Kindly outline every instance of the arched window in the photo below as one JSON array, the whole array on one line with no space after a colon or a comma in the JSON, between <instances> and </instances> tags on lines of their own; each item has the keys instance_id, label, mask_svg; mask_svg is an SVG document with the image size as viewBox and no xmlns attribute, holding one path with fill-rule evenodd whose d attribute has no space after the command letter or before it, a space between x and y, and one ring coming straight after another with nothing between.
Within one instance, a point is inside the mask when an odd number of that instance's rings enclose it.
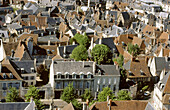
<instances>
[{"instance_id":1,"label":"arched window","mask_svg":"<svg viewBox=\"0 0 170 110\"><path fill-rule=\"evenodd\" d=\"M67 72L65 72L65 78L69 79L69 73Z\"/></svg>"},{"instance_id":2,"label":"arched window","mask_svg":"<svg viewBox=\"0 0 170 110\"><path fill-rule=\"evenodd\" d=\"M11 72L10 74L10 78L13 78L13 74Z\"/></svg>"},{"instance_id":3,"label":"arched window","mask_svg":"<svg viewBox=\"0 0 170 110\"><path fill-rule=\"evenodd\" d=\"M76 79L77 78L77 74L74 72L71 74L73 75L73 79Z\"/></svg>"},{"instance_id":4,"label":"arched window","mask_svg":"<svg viewBox=\"0 0 170 110\"><path fill-rule=\"evenodd\" d=\"M80 79L84 79L84 73L82 72L80 72Z\"/></svg>"}]
</instances>

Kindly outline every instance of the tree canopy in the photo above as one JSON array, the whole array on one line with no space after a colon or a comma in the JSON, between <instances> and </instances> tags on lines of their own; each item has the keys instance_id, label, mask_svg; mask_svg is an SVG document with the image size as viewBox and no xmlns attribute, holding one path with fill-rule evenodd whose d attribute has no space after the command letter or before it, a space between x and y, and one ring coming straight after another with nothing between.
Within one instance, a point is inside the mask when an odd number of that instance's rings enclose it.
<instances>
[{"instance_id":1,"label":"tree canopy","mask_svg":"<svg viewBox=\"0 0 170 110\"><path fill-rule=\"evenodd\" d=\"M81 45L78 46L72 51L71 58L75 59L77 61L81 61L79 60L83 61L81 60L87 60L88 56L87 50L85 46Z\"/></svg>"},{"instance_id":2,"label":"tree canopy","mask_svg":"<svg viewBox=\"0 0 170 110\"><path fill-rule=\"evenodd\" d=\"M72 43L74 40L76 42L80 45L82 45L86 47L87 50L90 45L90 41L87 35L85 33L84 35L80 34L77 33L70 41Z\"/></svg>"},{"instance_id":3,"label":"tree canopy","mask_svg":"<svg viewBox=\"0 0 170 110\"><path fill-rule=\"evenodd\" d=\"M101 44L99 44L95 45L95 46L92 50L91 54L93 58L93 60L99 64L106 63L110 63L112 59L112 54L109 48L105 45Z\"/></svg>"},{"instance_id":4,"label":"tree canopy","mask_svg":"<svg viewBox=\"0 0 170 110\"><path fill-rule=\"evenodd\" d=\"M68 84L68 86L64 88L63 92L60 98L61 99L67 102L68 103L70 103L71 102L75 108L75 109L79 110L82 109L82 105L79 103L78 103L77 99L76 101L77 95L75 93L75 88L74 90L73 84Z\"/></svg>"},{"instance_id":5,"label":"tree canopy","mask_svg":"<svg viewBox=\"0 0 170 110\"><path fill-rule=\"evenodd\" d=\"M128 51L132 56L136 56L140 54L140 49L138 45L136 44L134 45L130 43L128 43Z\"/></svg>"},{"instance_id":6,"label":"tree canopy","mask_svg":"<svg viewBox=\"0 0 170 110\"><path fill-rule=\"evenodd\" d=\"M8 102L24 102L24 101L19 95L19 91L14 87L9 89L10 92L7 93L6 100Z\"/></svg>"},{"instance_id":7,"label":"tree canopy","mask_svg":"<svg viewBox=\"0 0 170 110\"><path fill-rule=\"evenodd\" d=\"M36 105L38 110L42 110L44 107L41 101L40 100L39 90L34 86L30 86L26 94L25 95L26 100L29 102L30 102L31 97L32 97Z\"/></svg>"},{"instance_id":8,"label":"tree canopy","mask_svg":"<svg viewBox=\"0 0 170 110\"><path fill-rule=\"evenodd\" d=\"M83 95L82 94L82 99L85 101L88 99L90 103L94 98L91 94L91 93L90 89L85 89L85 91Z\"/></svg>"},{"instance_id":9,"label":"tree canopy","mask_svg":"<svg viewBox=\"0 0 170 110\"><path fill-rule=\"evenodd\" d=\"M106 101L107 101L107 97L108 95L110 100L111 98L113 100L115 97L112 91L109 87L107 87L103 88L103 89L98 95L98 100L99 102Z\"/></svg>"},{"instance_id":10,"label":"tree canopy","mask_svg":"<svg viewBox=\"0 0 170 110\"><path fill-rule=\"evenodd\" d=\"M122 67L124 62L124 58L123 55L120 54L119 57L114 59L114 61L116 61L121 69Z\"/></svg>"},{"instance_id":11,"label":"tree canopy","mask_svg":"<svg viewBox=\"0 0 170 110\"><path fill-rule=\"evenodd\" d=\"M124 90L120 90L117 95L118 95L117 100L131 100L130 93L128 91Z\"/></svg>"}]
</instances>

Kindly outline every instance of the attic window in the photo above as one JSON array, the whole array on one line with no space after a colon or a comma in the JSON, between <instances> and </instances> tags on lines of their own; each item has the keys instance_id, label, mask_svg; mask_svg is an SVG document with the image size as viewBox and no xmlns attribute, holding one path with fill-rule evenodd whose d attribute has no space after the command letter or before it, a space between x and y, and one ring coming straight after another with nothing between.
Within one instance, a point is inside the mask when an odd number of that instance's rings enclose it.
<instances>
[{"instance_id":1,"label":"attic window","mask_svg":"<svg viewBox=\"0 0 170 110\"><path fill-rule=\"evenodd\" d=\"M3 73L3 78L6 79L6 75L7 74Z\"/></svg>"},{"instance_id":2,"label":"attic window","mask_svg":"<svg viewBox=\"0 0 170 110\"><path fill-rule=\"evenodd\" d=\"M34 72L34 68L32 66L31 71L33 74Z\"/></svg>"},{"instance_id":3,"label":"attic window","mask_svg":"<svg viewBox=\"0 0 170 110\"><path fill-rule=\"evenodd\" d=\"M74 71L72 74L73 74L73 79L76 79L77 75Z\"/></svg>"},{"instance_id":4,"label":"attic window","mask_svg":"<svg viewBox=\"0 0 170 110\"><path fill-rule=\"evenodd\" d=\"M43 36L43 33L41 33L41 36Z\"/></svg>"},{"instance_id":5,"label":"attic window","mask_svg":"<svg viewBox=\"0 0 170 110\"><path fill-rule=\"evenodd\" d=\"M24 73L24 68L21 68L21 73Z\"/></svg>"},{"instance_id":6,"label":"attic window","mask_svg":"<svg viewBox=\"0 0 170 110\"><path fill-rule=\"evenodd\" d=\"M141 69L140 72L142 76L145 75L143 71Z\"/></svg>"},{"instance_id":7,"label":"attic window","mask_svg":"<svg viewBox=\"0 0 170 110\"><path fill-rule=\"evenodd\" d=\"M127 71L129 72L129 76L133 76L133 73L131 71Z\"/></svg>"},{"instance_id":8,"label":"attic window","mask_svg":"<svg viewBox=\"0 0 170 110\"><path fill-rule=\"evenodd\" d=\"M102 75L102 73L100 69L98 69L98 74L101 75Z\"/></svg>"},{"instance_id":9,"label":"attic window","mask_svg":"<svg viewBox=\"0 0 170 110\"><path fill-rule=\"evenodd\" d=\"M13 78L13 74L11 72L10 74L10 78Z\"/></svg>"},{"instance_id":10,"label":"attic window","mask_svg":"<svg viewBox=\"0 0 170 110\"><path fill-rule=\"evenodd\" d=\"M69 73L67 72L65 72L65 76L68 80L69 78Z\"/></svg>"}]
</instances>

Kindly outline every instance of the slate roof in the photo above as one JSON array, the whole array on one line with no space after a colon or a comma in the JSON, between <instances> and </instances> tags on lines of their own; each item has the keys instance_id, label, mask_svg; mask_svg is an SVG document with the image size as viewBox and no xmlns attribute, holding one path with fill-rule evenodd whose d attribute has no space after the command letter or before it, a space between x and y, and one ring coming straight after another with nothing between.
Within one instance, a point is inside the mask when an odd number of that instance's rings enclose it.
<instances>
[{"instance_id":1,"label":"slate roof","mask_svg":"<svg viewBox=\"0 0 170 110\"><path fill-rule=\"evenodd\" d=\"M164 92L162 93L170 94L170 72L168 72L163 78L163 79L156 84L156 88L157 86L159 90L160 88L160 91ZM162 89L160 84L164 84L163 88Z\"/></svg>"},{"instance_id":2,"label":"slate roof","mask_svg":"<svg viewBox=\"0 0 170 110\"><path fill-rule=\"evenodd\" d=\"M166 63L165 62L165 57L155 57L156 70L157 72L161 72L164 68Z\"/></svg>"},{"instance_id":3,"label":"slate roof","mask_svg":"<svg viewBox=\"0 0 170 110\"><path fill-rule=\"evenodd\" d=\"M116 66L117 65L95 65L98 67L96 68L97 70L100 69L102 73L102 74L107 76L108 75L120 76L119 69L117 71ZM97 71L96 75L99 75Z\"/></svg>"},{"instance_id":4,"label":"slate roof","mask_svg":"<svg viewBox=\"0 0 170 110\"><path fill-rule=\"evenodd\" d=\"M66 58L67 58L71 57L69 56L72 52L74 49L75 48L79 45L67 45L66 47L66 51L65 55L66 53ZM59 51L59 55L62 57L64 57L63 53L64 55L64 46L60 46L59 48L58 46Z\"/></svg>"},{"instance_id":5,"label":"slate roof","mask_svg":"<svg viewBox=\"0 0 170 110\"><path fill-rule=\"evenodd\" d=\"M20 68L24 68L24 73L32 73L31 68L34 68L34 60L23 60L21 61L11 61L15 64L16 68L22 69Z\"/></svg>"},{"instance_id":6,"label":"slate roof","mask_svg":"<svg viewBox=\"0 0 170 110\"><path fill-rule=\"evenodd\" d=\"M85 62L81 61L77 62L78 61L58 61L54 62L54 74L57 74L57 72L62 72L60 73L64 75L66 71L67 72L71 75L71 73L72 75L74 71L76 73L79 74L82 72L85 74L89 74L87 73L89 72L93 74L93 62L89 61L83 61Z\"/></svg>"},{"instance_id":7,"label":"slate roof","mask_svg":"<svg viewBox=\"0 0 170 110\"><path fill-rule=\"evenodd\" d=\"M102 40L101 44L107 45L110 49L112 53L114 48L116 53L117 51L117 49L113 41L113 38L111 37L109 38L102 38ZM101 38L98 38L95 43L95 44L99 44L99 39Z\"/></svg>"},{"instance_id":8,"label":"slate roof","mask_svg":"<svg viewBox=\"0 0 170 110\"><path fill-rule=\"evenodd\" d=\"M123 101L112 101L111 104L111 110L144 110L148 102L147 101L143 101L129 100L130 101L125 100ZM108 102L104 101L106 102L97 102L92 105L89 109L90 110L96 109L99 110L106 110L110 109L108 107Z\"/></svg>"},{"instance_id":9,"label":"slate roof","mask_svg":"<svg viewBox=\"0 0 170 110\"><path fill-rule=\"evenodd\" d=\"M130 19L130 16L128 12L121 12L123 17L125 21Z\"/></svg>"},{"instance_id":10,"label":"slate roof","mask_svg":"<svg viewBox=\"0 0 170 110\"><path fill-rule=\"evenodd\" d=\"M31 103L27 102L14 102L8 103L10 102L6 102L4 103L0 103L0 108L3 110L12 110L10 109L15 110L23 110Z\"/></svg>"}]
</instances>

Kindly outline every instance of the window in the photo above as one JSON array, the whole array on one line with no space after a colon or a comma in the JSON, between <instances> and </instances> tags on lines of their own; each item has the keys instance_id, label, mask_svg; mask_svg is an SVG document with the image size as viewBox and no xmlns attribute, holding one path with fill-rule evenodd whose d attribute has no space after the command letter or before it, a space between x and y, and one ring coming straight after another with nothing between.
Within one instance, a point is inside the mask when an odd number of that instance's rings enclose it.
<instances>
[{"instance_id":1,"label":"window","mask_svg":"<svg viewBox=\"0 0 170 110\"><path fill-rule=\"evenodd\" d=\"M8 87L12 87L12 83L8 83Z\"/></svg>"},{"instance_id":2,"label":"window","mask_svg":"<svg viewBox=\"0 0 170 110\"><path fill-rule=\"evenodd\" d=\"M83 82L81 80L80 85L80 86L78 87L83 88Z\"/></svg>"},{"instance_id":3,"label":"window","mask_svg":"<svg viewBox=\"0 0 170 110\"><path fill-rule=\"evenodd\" d=\"M68 83L69 82L65 82L64 85L64 87L67 87Z\"/></svg>"},{"instance_id":4,"label":"window","mask_svg":"<svg viewBox=\"0 0 170 110\"><path fill-rule=\"evenodd\" d=\"M100 83L100 77L97 82L99 85Z\"/></svg>"},{"instance_id":5,"label":"window","mask_svg":"<svg viewBox=\"0 0 170 110\"><path fill-rule=\"evenodd\" d=\"M13 74L11 72L10 74L10 78L13 78Z\"/></svg>"},{"instance_id":6,"label":"window","mask_svg":"<svg viewBox=\"0 0 170 110\"><path fill-rule=\"evenodd\" d=\"M56 89L60 89L60 86L61 88L60 82L56 82Z\"/></svg>"},{"instance_id":7,"label":"window","mask_svg":"<svg viewBox=\"0 0 170 110\"><path fill-rule=\"evenodd\" d=\"M24 73L24 68L21 68L21 73Z\"/></svg>"},{"instance_id":8,"label":"window","mask_svg":"<svg viewBox=\"0 0 170 110\"><path fill-rule=\"evenodd\" d=\"M35 72L33 67L32 69L31 67L31 72L34 73Z\"/></svg>"},{"instance_id":9,"label":"window","mask_svg":"<svg viewBox=\"0 0 170 110\"><path fill-rule=\"evenodd\" d=\"M111 84L111 78L109 78L109 84Z\"/></svg>"},{"instance_id":10,"label":"window","mask_svg":"<svg viewBox=\"0 0 170 110\"><path fill-rule=\"evenodd\" d=\"M89 74L88 75L88 79L91 79L91 76L93 75Z\"/></svg>"},{"instance_id":11,"label":"window","mask_svg":"<svg viewBox=\"0 0 170 110\"><path fill-rule=\"evenodd\" d=\"M73 87L76 88L76 83L77 82L73 81Z\"/></svg>"},{"instance_id":12,"label":"window","mask_svg":"<svg viewBox=\"0 0 170 110\"><path fill-rule=\"evenodd\" d=\"M23 78L24 80L28 80L28 76L24 76Z\"/></svg>"},{"instance_id":13,"label":"window","mask_svg":"<svg viewBox=\"0 0 170 110\"><path fill-rule=\"evenodd\" d=\"M90 87L90 83L88 82L86 82L86 88L89 88Z\"/></svg>"},{"instance_id":14,"label":"window","mask_svg":"<svg viewBox=\"0 0 170 110\"><path fill-rule=\"evenodd\" d=\"M77 76L75 72L71 73L73 74L73 79L76 79Z\"/></svg>"},{"instance_id":15,"label":"window","mask_svg":"<svg viewBox=\"0 0 170 110\"><path fill-rule=\"evenodd\" d=\"M33 85L33 82L31 82L31 85Z\"/></svg>"},{"instance_id":16,"label":"window","mask_svg":"<svg viewBox=\"0 0 170 110\"><path fill-rule=\"evenodd\" d=\"M117 90L116 89L116 85L113 86L113 91Z\"/></svg>"},{"instance_id":17,"label":"window","mask_svg":"<svg viewBox=\"0 0 170 110\"><path fill-rule=\"evenodd\" d=\"M97 93L100 89L100 86L98 84L97 87Z\"/></svg>"},{"instance_id":18,"label":"window","mask_svg":"<svg viewBox=\"0 0 170 110\"><path fill-rule=\"evenodd\" d=\"M7 74L3 73L3 78L6 79L6 75Z\"/></svg>"},{"instance_id":19,"label":"window","mask_svg":"<svg viewBox=\"0 0 170 110\"><path fill-rule=\"evenodd\" d=\"M6 91L3 91L3 97L6 97Z\"/></svg>"},{"instance_id":20,"label":"window","mask_svg":"<svg viewBox=\"0 0 170 110\"><path fill-rule=\"evenodd\" d=\"M67 72L65 72L65 78L69 79L69 73Z\"/></svg>"},{"instance_id":21,"label":"window","mask_svg":"<svg viewBox=\"0 0 170 110\"><path fill-rule=\"evenodd\" d=\"M34 80L35 79L33 75L32 77L31 75L30 80Z\"/></svg>"},{"instance_id":22,"label":"window","mask_svg":"<svg viewBox=\"0 0 170 110\"><path fill-rule=\"evenodd\" d=\"M80 77L82 80L84 78L84 74L81 74Z\"/></svg>"},{"instance_id":23,"label":"window","mask_svg":"<svg viewBox=\"0 0 170 110\"><path fill-rule=\"evenodd\" d=\"M56 72L58 80L59 79L61 79L61 72Z\"/></svg>"}]
</instances>

